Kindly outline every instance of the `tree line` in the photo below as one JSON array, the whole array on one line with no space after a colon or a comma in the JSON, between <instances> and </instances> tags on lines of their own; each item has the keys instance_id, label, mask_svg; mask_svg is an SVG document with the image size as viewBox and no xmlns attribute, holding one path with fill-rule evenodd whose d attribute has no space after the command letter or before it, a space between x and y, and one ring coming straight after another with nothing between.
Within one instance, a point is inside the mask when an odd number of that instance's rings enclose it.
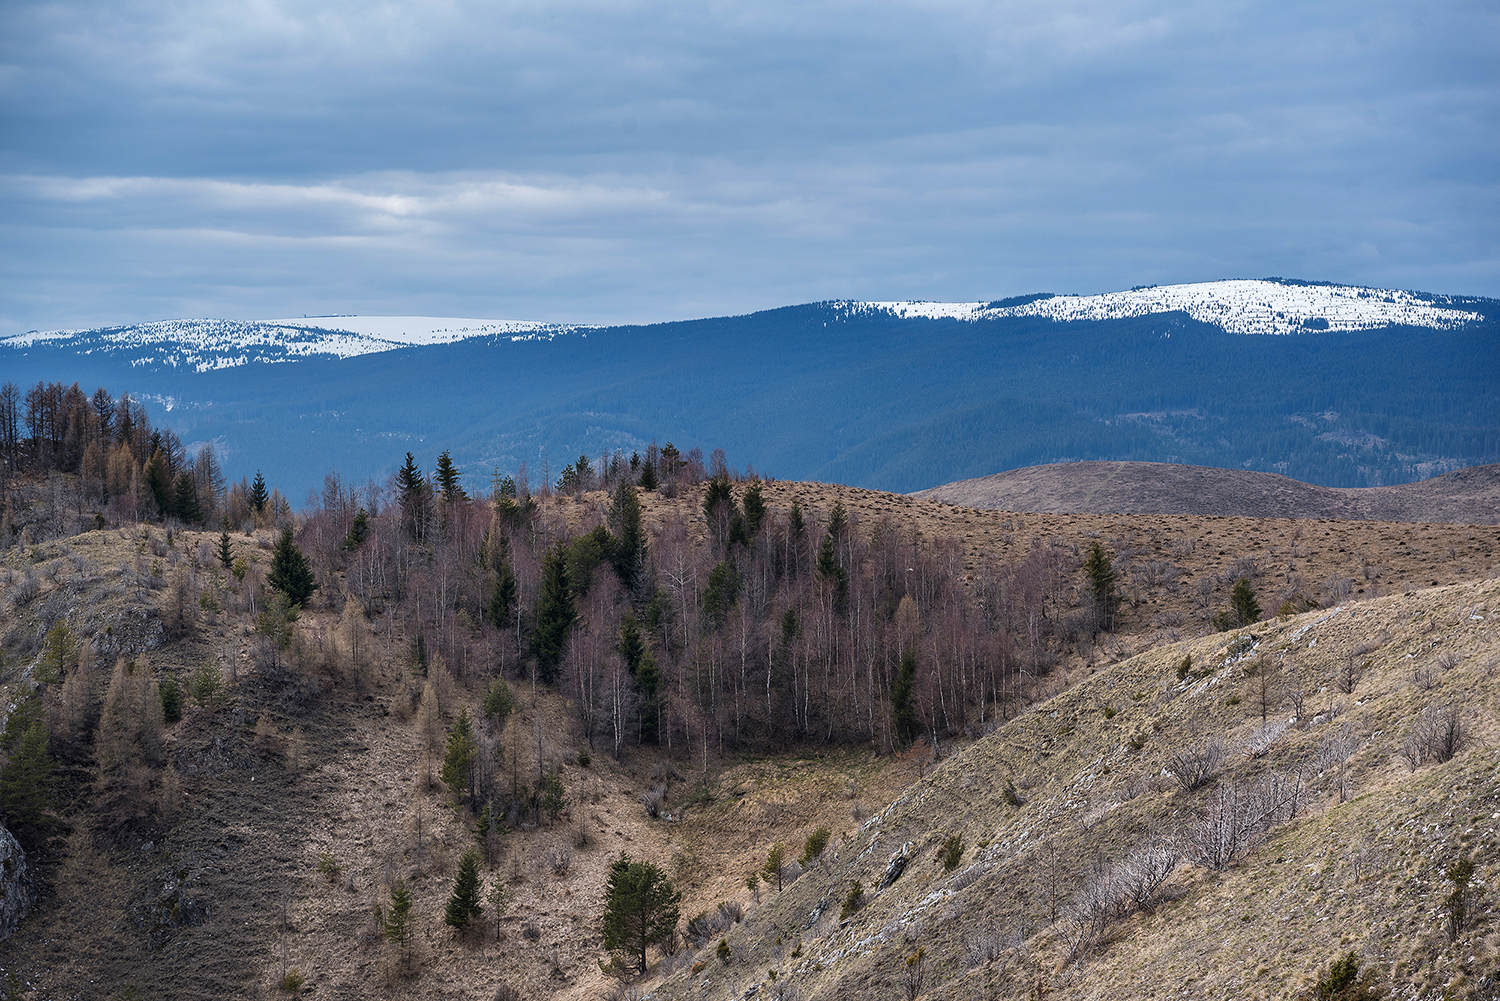
<instances>
[{"instance_id":1,"label":"tree line","mask_svg":"<svg viewBox=\"0 0 1500 1001\"><path fill-rule=\"evenodd\" d=\"M12 381L0 385L0 486L16 478L68 474L75 479L85 503L100 506L114 522L175 520L185 525L232 526L291 524L291 505L258 474L228 486L212 443L203 443L190 451L173 429L153 427L145 406L125 392L117 398L102 386L89 395L75 382L71 385L40 382L24 392Z\"/></svg>"}]
</instances>

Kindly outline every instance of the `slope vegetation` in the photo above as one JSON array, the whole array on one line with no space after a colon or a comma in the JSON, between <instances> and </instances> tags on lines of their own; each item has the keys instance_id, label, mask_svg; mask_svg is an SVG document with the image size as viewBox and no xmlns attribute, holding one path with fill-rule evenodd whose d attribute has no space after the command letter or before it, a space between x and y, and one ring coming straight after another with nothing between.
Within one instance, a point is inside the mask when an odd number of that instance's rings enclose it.
<instances>
[{"instance_id":1,"label":"slope vegetation","mask_svg":"<svg viewBox=\"0 0 1500 1001\"><path fill-rule=\"evenodd\" d=\"M1415 483L1363 488L1322 487L1273 473L1152 462L1078 462L1034 466L956 482L916 492L912 496L964 506L996 510L1057 513L1129 513L1234 516L1258 518L1331 519L1460 524L1494 524L1500 517L1500 465L1469 467Z\"/></svg>"},{"instance_id":2,"label":"slope vegetation","mask_svg":"<svg viewBox=\"0 0 1500 1001\"><path fill-rule=\"evenodd\" d=\"M1158 648L1101 671L944 760L879 814L847 830L816 866L729 932L726 961L707 948L655 992L660 998L837 997L1282 998L1303 995L1349 951L1374 979L1376 996L1492 998L1500 988L1500 934L1492 888L1500 872L1500 770L1493 753L1500 692L1500 583L1492 579L1343 606ZM1449 932L1450 867L1463 858L1475 863L1470 893L1483 895L1459 927ZM1452 712L1464 735L1451 757L1422 752L1426 723ZM1154 852L1163 853L1156 884L1126 877ZM1194 755L1212 744L1223 754L1196 774ZM863 907L843 916L855 882L866 891ZM939 859L954 836L963 847L950 868ZM1241 820L1238 839L1225 837L1224 818Z\"/></svg>"}]
</instances>

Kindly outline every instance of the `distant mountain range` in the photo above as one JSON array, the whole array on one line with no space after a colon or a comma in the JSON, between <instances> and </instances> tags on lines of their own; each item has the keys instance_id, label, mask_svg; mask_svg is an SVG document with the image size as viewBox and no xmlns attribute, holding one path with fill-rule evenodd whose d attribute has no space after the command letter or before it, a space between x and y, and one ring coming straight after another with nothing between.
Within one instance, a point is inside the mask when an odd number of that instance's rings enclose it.
<instances>
[{"instance_id":1,"label":"distant mountain range","mask_svg":"<svg viewBox=\"0 0 1500 1001\"><path fill-rule=\"evenodd\" d=\"M0 337L0 378L18 384L61 380L136 394L188 442L214 441L233 476L260 470L297 500L331 468L356 481L387 476L410 449L425 468L447 447L474 488L526 462L533 482L582 454L643 449L653 437L683 449L724 447L736 467L748 463L779 476L906 491L1018 467L1068 460L1148 460L1269 471L1328 486L1367 486L1407 482L1500 458L1500 301L1269 278L1155 287L1091 296L1038 294L971 303L833 301L720 318L649 325L604 326L476 319L342 316L258 321L180 320Z\"/></svg>"}]
</instances>

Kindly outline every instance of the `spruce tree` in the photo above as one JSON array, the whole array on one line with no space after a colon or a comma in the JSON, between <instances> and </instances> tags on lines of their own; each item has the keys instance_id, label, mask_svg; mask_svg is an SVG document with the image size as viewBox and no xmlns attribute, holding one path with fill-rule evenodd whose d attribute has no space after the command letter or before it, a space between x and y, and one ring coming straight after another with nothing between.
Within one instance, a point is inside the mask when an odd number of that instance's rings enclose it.
<instances>
[{"instance_id":1,"label":"spruce tree","mask_svg":"<svg viewBox=\"0 0 1500 1001\"><path fill-rule=\"evenodd\" d=\"M467 498L467 494L463 489L460 482L460 474L452 462L449 451L445 449L439 456L435 471L435 475L441 490L444 502L450 504Z\"/></svg>"},{"instance_id":2,"label":"spruce tree","mask_svg":"<svg viewBox=\"0 0 1500 1001\"><path fill-rule=\"evenodd\" d=\"M228 531L224 529L221 533L216 554L219 561L225 570L232 570L234 558Z\"/></svg>"},{"instance_id":3,"label":"spruce tree","mask_svg":"<svg viewBox=\"0 0 1500 1001\"><path fill-rule=\"evenodd\" d=\"M341 544L341 548L348 552L353 552L359 549L369 535L369 517L365 508L361 507L356 514L345 538Z\"/></svg>"},{"instance_id":4,"label":"spruce tree","mask_svg":"<svg viewBox=\"0 0 1500 1001\"><path fill-rule=\"evenodd\" d=\"M748 538L753 539L758 532L767 510L762 491L760 479L754 479L744 493L742 504L744 512L745 527Z\"/></svg>"},{"instance_id":5,"label":"spruce tree","mask_svg":"<svg viewBox=\"0 0 1500 1001\"><path fill-rule=\"evenodd\" d=\"M480 901L479 859L476 851L471 847L464 854L459 864L454 886L445 910L444 923L455 929L455 933L461 933L473 922L478 921L482 915L483 907Z\"/></svg>"},{"instance_id":6,"label":"spruce tree","mask_svg":"<svg viewBox=\"0 0 1500 1001\"><path fill-rule=\"evenodd\" d=\"M449 733L441 774L442 780L457 800L462 800L471 793L473 765L478 753L478 746L467 710L463 708Z\"/></svg>"},{"instance_id":7,"label":"spruce tree","mask_svg":"<svg viewBox=\"0 0 1500 1001\"><path fill-rule=\"evenodd\" d=\"M497 629L506 629L512 622L518 596L518 584L509 564L502 559L497 574L490 601L485 613L487 618Z\"/></svg>"},{"instance_id":8,"label":"spruce tree","mask_svg":"<svg viewBox=\"0 0 1500 1001\"><path fill-rule=\"evenodd\" d=\"M192 475L185 470L177 474L174 491L174 513L184 523L190 525L201 524L203 518L195 481Z\"/></svg>"},{"instance_id":9,"label":"spruce tree","mask_svg":"<svg viewBox=\"0 0 1500 1001\"><path fill-rule=\"evenodd\" d=\"M645 531L642 524L642 512L636 489L627 480L622 480L616 491L610 514L611 525L614 535L611 547L611 561L621 584L633 600L639 600L646 573L647 556Z\"/></svg>"},{"instance_id":10,"label":"spruce tree","mask_svg":"<svg viewBox=\"0 0 1500 1001\"><path fill-rule=\"evenodd\" d=\"M158 448L145 465L143 477L147 488L157 507L159 517L164 519L174 514L174 505L175 497L172 478L162 453Z\"/></svg>"},{"instance_id":11,"label":"spruce tree","mask_svg":"<svg viewBox=\"0 0 1500 1001\"><path fill-rule=\"evenodd\" d=\"M1259 605L1254 591L1247 577L1241 577L1235 584L1231 594L1231 603L1237 623L1242 626L1254 624L1259 621L1262 611Z\"/></svg>"},{"instance_id":12,"label":"spruce tree","mask_svg":"<svg viewBox=\"0 0 1500 1001\"><path fill-rule=\"evenodd\" d=\"M1115 614L1120 602L1120 597L1116 589L1119 575L1097 541L1093 545L1083 568L1088 581L1087 589L1093 599L1098 627L1108 632L1113 630Z\"/></svg>"},{"instance_id":13,"label":"spruce tree","mask_svg":"<svg viewBox=\"0 0 1500 1001\"><path fill-rule=\"evenodd\" d=\"M11 749L10 756L0 774L0 809L6 825L28 849L34 849L44 841L52 822L47 812L51 801L52 778L54 767L44 723L39 719L32 722Z\"/></svg>"},{"instance_id":14,"label":"spruce tree","mask_svg":"<svg viewBox=\"0 0 1500 1001\"><path fill-rule=\"evenodd\" d=\"M291 605L300 606L318 589L310 563L297 545L293 541L293 530L289 527L283 530L273 555L272 566L267 578L267 585L284 594Z\"/></svg>"},{"instance_id":15,"label":"spruce tree","mask_svg":"<svg viewBox=\"0 0 1500 1001\"><path fill-rule=\"evenodd\" d=\"M261 471L258 469L250 491L250 506L257 515L265 511L269 498L267 487Z\"/></svg>"},{"instance_id":16,"label":"spruce tree","mask_svg":"<svg viewBox=\"0 0 1500 1001\"><path fill-rule=\"evenodd\" d=\"M644 491L649 492L655 491L659 485L659 480L655 462L650 460L648 451L648 460L642 463L639 475L639 488Z\"/></svg>"},{"instance_id":17,"label":"spruce tree","mask_svg":"<svg viewBox=\"0 0 1500 1001\"><path fill-rule=\"evenodd\" d=\"M398 947L409 948L413 933L411 912L413 904L413 899L404 879L398 879L391 891L391 898L389 907L381 917L381 929L384 936Z\"/></svg>"},{"instance_id":18,"label":"spruce tree","mask_svg":"<svg viewBox=\"0 0 1500 1001\"><path fill-rule=\"evenodd\" d=\"M420 542L425 538L430 507L427 483L412 454L407 451L404 464L397 474L403 525L411 539Z\"/></svg>"},{"instance_id":19,"label":"spruce tree","mask_svg":"<svg viewBox=\"0 0 1500 1001\"><path fill-rule=\"evenodd\" d=\"M559 542L547 554L543 562L541 592L538 599L532 643L539 676L546 684L555 681L558 675L565 641L576 616L570 585L565 546Z\"/></svg>"},{"instance_id":20,"label":"spruce tree","mask_svg":"<svg viewBox=\"0 0 1500 1001\"><path fill-rule=\"evenodd\" d=\"M893 729L898 742L904 746L913 742L921 734L921 725L917 710L915 688L917 665L914 654L909 648L904 651L892 690Z\"/></svg>"}]
</instances>

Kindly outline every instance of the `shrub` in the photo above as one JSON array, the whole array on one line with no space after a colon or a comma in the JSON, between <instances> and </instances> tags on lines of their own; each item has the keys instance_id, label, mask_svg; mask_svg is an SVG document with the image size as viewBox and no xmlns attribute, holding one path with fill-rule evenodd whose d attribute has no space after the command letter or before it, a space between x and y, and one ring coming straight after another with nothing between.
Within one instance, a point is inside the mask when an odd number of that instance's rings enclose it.
<instances>
[{"instance_id":1,"label":"shrub","mask_svg":"<svg viewBox=\"0 0 1500 1001\"><path fill-rule=\"evenodd\" d=\"M305 978L303 974L295 968L291 968L286 971L281 980L280 985L281 989L288 992L298 992L305 985Z\"/></svg>"},{"instance_id":2,"label":"shrub","mask_svg":"<svg viewBox=\"0 0 1500 1001\"><path fill-rule=\"evenodd\" d=\"M223 694L224 682L222 673L216 664L210 660L202 663L192 676L190 683L190 693L199 706L211 708L217 704Z\"/></svg>"},{"instance_id":3,"label":"shrub","mask_svg":"<svg viewBox=\"0 0 1500 1001\"><path fill-rule=\"evenodd\" d=\"M1190 747L1180 749L1168 758L1168 767L1183 790L1192 791L1204 786L1218 774L1226 757L1226 749L1223 741L1216 737L1212 737Z\"/></svg>"},{"instance_id":4,"label":"shrub","mask_svg":"<svg viewBox=\"0 0 1500 1001\"><path fill-rule=\"evenodd\" d=\"M942 864L946 872L951 872L956 869L962 859L964 848L962 837L958 834L953 834L948 837L938 855L938 859Z\"/></svg>"},{"instance_id":5,"label":"shrub","mask_svg":"<svg viewBox=\"0 0 1500 1001\"><path fill-rule=\"evenodd\" d=\"M1450 760L1467 745L1467 734L1457 708L1453 707L1440 708L1429 706L1422 710L1403 743L1401 754L1412 772L1428 761L1444 763Z\"/></svg>"},{"instance_id":6,"label":"shrub","mask_svg":"<svg viewBox=\"0 0 1500 1001\"><path fill-rule=\"evenodd\" d=\"M641 794L640 800L648 816L654 819L658 817L664 804L666 792L666 785L659 784L654 786L649 790Z\"/></svg>"},{"instance_id":7,"label":"shrub","mask_svg":"<svg viewBox=\"0 0 1500 1001\"><path fill-rule=\"evenodd\" d=\"M1378 996L1373 988L1373 973L1367 972L1363 977L1359 976L1359 959L1352 950L1331 964L1327 977L1320 977L1314 990L1314 997L1322 1001L1372 1001Z\"/></svg>"},{"instance_id":8,"label":"shrub","mask_svg":"<svg viewBox=\"0 0 1500 1001\"><path fill-rule=\"evenodd\" d=\"M326 850L320 852L316 866L317 872L325 878L330 884L337 883L340 875L340 868L332 852Z\"/></svg>"},{"instance_id":9,"label":"shrub","mask_svg":"<svg viewBox=\"0 0 1500 1001\"><path fill-rule=\"evenodd\" d=\"M721 938L716 950L716 954L720 961L727 965L732 960L732 949L728 944L726 939Z\"/></svg>"},{"instance_id":10,"label":"shrub","mask_svg":"<svg viewBox=\"0 0 1500 1001\"><path fill-rule=\"evenodd\" d=\"M164 722L172 724L181 720L184 698L182 690L175 678L170 675L165 675L160 682L159 690Z\"/></svg>"},{"instance_id":11,"label":"shrub","mask_svg":"<svg viewBox=\"0 0 1500 1001\"><path fill-rule=\"evenodd\" d=\"M819 827L813 833L809 835L805 843L804 851L797 861L805 868L809 862L815 860L821 856L826 849L831 837L831 831L825 827Z\"/></svg>"},{"instance_id":12,"label":"shrub","mask_svg":"<svg viewBox=\"0 0 1500 1001\"><path fill-rule=\"evenodd\" d=\"M865 901L863 888L859 880L855 880L847 893L842 905L840 916L840 922L847 919L863 907Z\"/></svg>"},{"instance_id":13,"label":"shrub","mask_svg":"<svg viewBox=\"0 0 1500 1001\"><path fill-rule=\"evenodd\" d=\"M1475 867L1471 859L1461 858L1446 868L1445 877L1454 887L1444 902L1447 913L1446 928L1450 942L1456 941L1468 920L1469 904L1469 886Z\"/></svg>"}]
</instances>

